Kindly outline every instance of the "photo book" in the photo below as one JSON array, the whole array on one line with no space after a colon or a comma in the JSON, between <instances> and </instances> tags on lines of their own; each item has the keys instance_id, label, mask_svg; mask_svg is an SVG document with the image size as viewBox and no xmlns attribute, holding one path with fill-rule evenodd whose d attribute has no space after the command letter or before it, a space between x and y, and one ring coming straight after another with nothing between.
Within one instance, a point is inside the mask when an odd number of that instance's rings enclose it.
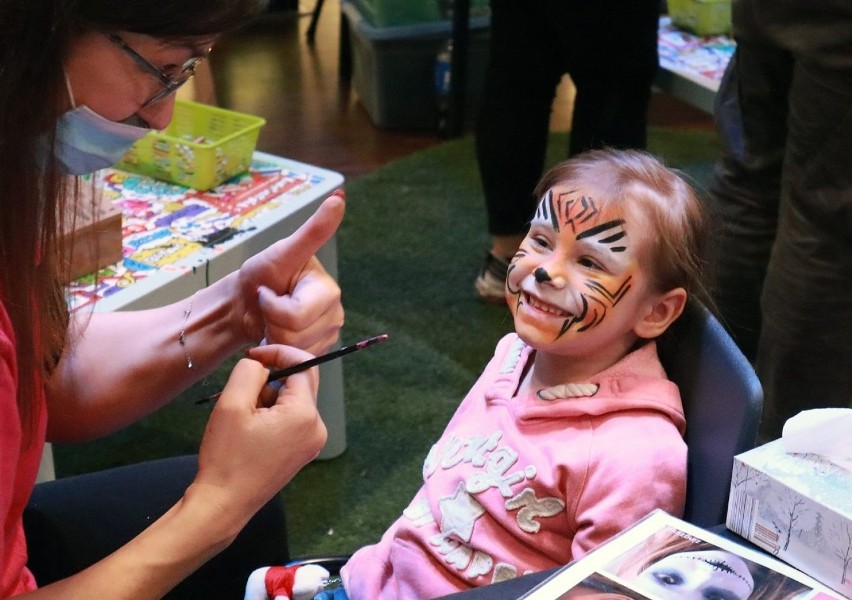
<instances>
[{"instance_id":1,"label":"photo book","mask_svg":"<svg viewBox=\"0 0 852 600\"><path fill-rule=\"evenodd\" d=\"M660 600L693 599L712 600L842 600L842 596L803 573L748 544L745 540L741 543L695 526L659 510L651 513L631 527L594 550L584 557L567 565L521 597L525 600L556 600L578 598Z\"/></svg>"}]
</instances>

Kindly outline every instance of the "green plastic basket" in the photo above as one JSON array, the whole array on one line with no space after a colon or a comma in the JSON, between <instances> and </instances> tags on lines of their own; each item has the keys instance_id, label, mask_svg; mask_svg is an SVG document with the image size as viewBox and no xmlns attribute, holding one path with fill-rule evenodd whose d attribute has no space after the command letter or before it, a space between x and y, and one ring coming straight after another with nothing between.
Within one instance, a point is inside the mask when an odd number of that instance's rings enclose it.
<instances>
[{"instance_id":1,"label":"green plastic basket","mask_svg":"<svg viewBox=\"0 0 852 600\"><path fill-rule=\"evenodd\" d=\"M673 23L677 26L702 36L726 34L730 33L731 27L731 0L667 0L669 14Z\"/></svg>"},{"instance_id":2,"label":"green plastic basket","mask_svg":"<svg viewBox=\"0 0 852 600\"><path fill-rule=\"evenodd\" d=\"M135 143L114 167L200 190L208 190L249 169L260 129L266 122L262 118L195 102L176 100L173 119L167 129L161 132L151 132Z\"/></svg>"}]
</instances>

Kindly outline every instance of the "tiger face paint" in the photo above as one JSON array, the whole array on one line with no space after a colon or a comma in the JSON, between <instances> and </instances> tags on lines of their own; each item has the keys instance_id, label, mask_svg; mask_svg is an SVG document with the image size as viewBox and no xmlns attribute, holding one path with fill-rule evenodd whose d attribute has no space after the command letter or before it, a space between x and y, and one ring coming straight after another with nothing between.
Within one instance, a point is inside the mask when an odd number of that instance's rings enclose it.
<instances>
[{"instance_id":1,"label":"tiger face paint","mask_svg":"<svg viewBox=\"0 0 852 600\"><path fill-rule=\"evenodd\" d=\"M647 278L639 263L640 247L650 241L650 234L642 219L616 203L606 204L598 201L590 190L556 186L547 192L539 204L528 234L510 264L507 279L507 299L514 316L516 332L528 343L539 349L548 348L564 353L590 351L615 343L621 350L635 343L634 327L646 298Z\"/></svg>"}]
</instances>

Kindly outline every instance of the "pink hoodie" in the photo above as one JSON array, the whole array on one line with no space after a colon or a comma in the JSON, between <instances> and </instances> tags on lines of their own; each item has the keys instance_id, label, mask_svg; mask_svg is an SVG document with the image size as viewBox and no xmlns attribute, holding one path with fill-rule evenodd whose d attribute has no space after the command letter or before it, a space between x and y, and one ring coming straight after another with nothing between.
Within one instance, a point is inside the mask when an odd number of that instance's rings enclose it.
<instances>
[{"instance_id":1,"label":"pink hoodie","mask_svg":"<svg viewBox=\"0 0 852 600\"><path fill-rule=\"evenodd\" d=\"M533 350L512 333L501 340L492 359L428 455L423 468L424 485L378 544L359 549L342 570L343 584L351 600L393 600L433 598L569 563L658 507L679 517L683 510L686 475L685 421L677 387L666 378L651 341L588 381L600 385L592 396L542 400L532 393L515 396L523 370Z\"/></svg>"}]
</instances>

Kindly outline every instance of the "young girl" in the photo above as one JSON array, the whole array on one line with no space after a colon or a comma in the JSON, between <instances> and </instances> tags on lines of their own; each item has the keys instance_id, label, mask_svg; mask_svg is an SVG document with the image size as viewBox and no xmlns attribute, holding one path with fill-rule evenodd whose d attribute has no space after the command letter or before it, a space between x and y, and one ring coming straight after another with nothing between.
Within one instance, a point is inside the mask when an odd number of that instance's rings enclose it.
<instances>
[{"instance_id":1,"label":"young girl","mask_svg":"<svg viewBox=\"0 0 852 600\"><path fill-rule=\"evenodd\" d=\"M506 295L517 332L500 340L494 356L425 459L423 487L378 544L357 551L341 572L346 595L356 600L433 598L564 564L575 560L657 507L679 516L683 511L686 471L685 423L679 393L658 362L655 341L680 314L689 295L703 296L700 276L706 217L692 189L675 173L649 155L635 151L593 151L560 164L545 175L536 192L541 201L527 235L508 270Z\"/></svg>"}]
</instances>

